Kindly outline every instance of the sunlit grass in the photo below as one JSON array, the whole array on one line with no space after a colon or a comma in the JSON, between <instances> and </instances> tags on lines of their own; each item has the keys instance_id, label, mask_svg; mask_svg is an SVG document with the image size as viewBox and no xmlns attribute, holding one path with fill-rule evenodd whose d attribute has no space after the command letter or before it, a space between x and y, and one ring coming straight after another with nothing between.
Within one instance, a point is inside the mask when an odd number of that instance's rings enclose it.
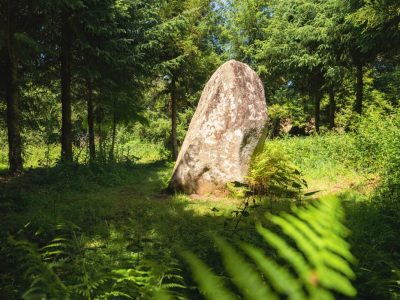
<instances>
[{"instance_id":1,"label":"sunlit grass","mask_svg":"<svg viewBox=\"0 0 400 300\"><path fill-rule=\"evenodd\" d=\"M298 166L302 173L308 184L308 191L321 191L315 196L319 197L324 195L340 193L344 191L355 190L362 194L368 194L372 192L378 181L378 175L374 173L370 173L357 166L360 164L359 157L354 156L357 151L354 144L355 140L354 135L348 134L328 134L323 136L298 137L279 139L267 142L281 148L286 153L290 155L294 163Z\"/></svg>"},{"instance_id":2,"label":"sunlit grass","mask_svg":"<svg viewBox=\"0 0 400 300\"><path fill-rule=\"evenodd\" d=\"M277 213L290 210L290 206L304 204L289 199L269 198L257 199L258 208L250 210L249 216L239 219L235 217L235 213L243 204L243 199L236 199L230 196L221 197L178 194L172 195L164 193L172 172L174 162L152 161L157 157L154 149L149 148L150 156L143 159L144 163L139 162L89 166L85 165L58 166L51 168L34 168L15 180L8 183L8 189L12 191L13 202L3 207L2 224L2 231L13 233L17 232L27 224L41 232L51 231L53 227L60 223L74 224L80 228L80 238L84 248L97 253L97 259L112 259L117 263L129 262L127 266L142 259L145 254L153 258L158 268L174 259L179 258L179 254L182 249L189 249L204 260L210 262L218 271L219 265L211 237L217 234L233 240L247 241L255 244L260 243L254 230L256 223L261 222L268 226L264 217L266 212ZM296 161L308 182L308 190L321 190L315 197L334 195L348 206L351 219L353 214L362 215L363 207L354 207L352 203L368 203L366 195L375 188L378 179L375 175L359 172L343 161L331 159L325 151L316 155L319 160L307 160L297 156ZM275 141L290 152L303 143L313 144L313 137L305 139ZM318 170L314 169L314 163L318 164ZM145 155L144 147L139 150ZM301 155L307 155L305 148Z\"/></svg>"}]
</instances>

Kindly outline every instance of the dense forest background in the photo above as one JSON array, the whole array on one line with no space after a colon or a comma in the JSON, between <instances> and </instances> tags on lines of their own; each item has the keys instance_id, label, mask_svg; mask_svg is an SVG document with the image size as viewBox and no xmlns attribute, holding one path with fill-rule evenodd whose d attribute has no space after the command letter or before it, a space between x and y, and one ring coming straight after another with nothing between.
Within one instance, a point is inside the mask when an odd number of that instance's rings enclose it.
<instances>
[{"instance_id":1,"label":"dense forest background","mask_svg":"<svg viewBox=\"0 0 400 300\"><path fill-rule=\"evenodd\" d=\"M399 299L399 241L400 131L400 2L396 0L123 0L0 0L0 204L2 220L2 234L0 292L7 299L103 299L148 298L156 290L168 290L193 300L213 292L209 285L198 276L202 289L195 286L187 264L176 258L183 248L191 250L215 269L218 275L226 275L215 246L209 246L203 230L216 232L232 242L244 241L259 245L254 227L266 210L287 211L289 207L270 185L266 186L268 203L249 216L246 205L233 213L243 217L234 227L235 235L224 236L226 221L223 211L234 207L237 202L194 202L183 195L177 195L167 204L159 203L160 191L165 185L205 83L223 62L232 59L247 63L259 74L264 84L269 114L269 138L262 162L287 172L293 172L292 163L296 164L304 175L300 182L302 195L295 193L296 200L322 192L344 203L348 221L343 221L353 232L349 242L357 259L355 286L361 299ZM200 268L197 260L188 254L192 267L209 279L214 277ZM283 185L295 186L297 180L286 176ZM354 295L352 288L335 291L349 297ZM44 249L55 249L66 241L62 254ZM222 241L219 248L222 253L231 253ZM268 182L275 180L276 174L269 174ZM243 292L246 299L258 299ZM133 266L126 263L129 259L137 262ZM155 200L150 204L144 204L149 198Z\"/></svg>"},{"instance_id":2,"label":"dense forest background","mask_svg":"<svg viewBox=\"0 0 400 300\"><path fill-rule=\"evenodd\" d=\"M247 63L259 73L264 81L271 123L271 134L280 135L283 129L299 134L332 130L348 130L359 120L358 116L372 112L388 113L397 105L399 92L399 5L395 1L192 1L61 1L49 4L45 1L1 1L1 106L2 118L1 161L4 166L9 160L10 172L22 171L23 161L29 168L30 146L40 144L48 146L51 153L54 145L61 145L61 159L66 160L111 160L122 153L119 146L122 138L119 133L124 132L139 139L162 145L166 151L165 156L175 157L205 82L221 63L232 58ZM47 157L53 162L57 158L49 153Z\"/></svg>"}]
</instances>

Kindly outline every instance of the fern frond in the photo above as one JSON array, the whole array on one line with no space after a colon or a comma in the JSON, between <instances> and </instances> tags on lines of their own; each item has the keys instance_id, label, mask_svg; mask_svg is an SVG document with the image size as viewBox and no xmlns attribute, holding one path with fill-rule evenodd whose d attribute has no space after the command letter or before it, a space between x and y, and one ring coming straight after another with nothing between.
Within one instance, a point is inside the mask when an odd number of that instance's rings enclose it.
<instances>
[{"instance_id":1,"label":"fern frond","mask_svg":"<svg viewBox=\"0 0 400 300\"><path fill-rule=\"evenodd\" d=\"M17 241L11 235L8 239L8 243L13 246L17 255L17 259L19 263L19 268L25 270L25 278L30 281L30 288L24 292L21 299L55 298L60 299L64 299L68 298L68 290L54 270L55 264L44 262L37 246L27 241L21 240Z\"/></svg>"},{"instance_id":2,"label":"fern frond","mask_svg":"<svg viewBox=\"0 0 400 300\"><path fill-rule=\"evenodd\" d=\"M221 253L224 264L234 283L246 299L279 299L278 295L284 295L287 299L296 300L312 299L319 300L333 300L335 292L351 297L357 293L350 281L356 276L350 266L355 260L350 251L349 245L345 240L350 231L342 224L344 214L339 202L336 198L327 198L302 208L292 208L292 214L283 213L279 216L270 214L266 216L271 223L279 228L283 234L279 235L271 230L264 227L260 224L256 225L256 230L268 245L273 249L284 264L280 264L267 255L263 250L247 244L241 244L241 248L255 264L256 268L251 264L231 246L220 238L215 240ZM186 254L186 259L192 267L195 278L203 291L207 291L207 299L221 299L213 296L216 290L222 290L232 298L232 294L220 287L220 283L215 275L194 256ZM257 272L261 272L262 276Z\"/></svg>"},{"instance_id":3,"label":"fern frond","mask_svg":"<svg viewBox=\"0 0 400 300\"><path fill-rule=\"evenodd\" d=\"M165 283L167 284L163 284L162 283L161 288L165 289L169 289L180 288L184 289L187 287L181 284L175 283Z\"/></svg>"},{"instance_id":4,"label":"fern frond","mask_svg":"<svg viewBox=\"0 0 400 300\"><path fill-rule=\"evenodd\" d=\"M118 299L122 297L122 298L129 299L134 299L134 298L127 294L119 291L110 291L112 292L107 292L101 295L94 298L96 300L106 300L114 298L116 298Z\"/></svg>"},{"instance_id":5,"label":"fern frond","mask_svg":"<svg viewBox=\"0 0 400 300\"><path fill-rule=\"evenodd\" d=\"M269 230L266 229L259 224L255 227L258 232L264 239L268 244L277 250L279 256L290 264L294 269L297 273L299 278L303 280L304 282L308 282L310 275L312 271L306 260L304 259L303 255L294 248L289 245L285 240L278 235Z\"/></svg>"},{"instance_id":6,"label":"fern frond","mask_svg":"<svg viewBox=\"0 0 400 300\"><path fill-rule=\"evenodd\" d=\"M298 280L294 279L290 273L287 269L279 265L273 260L266 256L262 250L247 244L242 244L242 248L257 265L258 267L268 280L273 287L281 294L287 295L289 299L298 300L303 300L307 299Z\"/></svg>"},{"instance_id":7,"label":"fern frond","mask_svg":"<svg viewBox=\"0 0 400 300\"><path fill-rule=\"evenodd\" d=\"M227 290L223 286L222 280L211 271L208 268L203 262L194 255L190 253L184 253L183 255L185 259L188 263L192 269L195 280L199 283L202 292L206 299L213 300L217 299L224 300L234 300L237 298Z\"/></svg>"},{"instance_id":8,"label":"fern frond","mask_svg":"<svg viewBox=\"0 0 400 300\"><path fill-rule=\"evenodd\" d=\"M217 246L222 254L224 264L232 278L233 282L235 283L246 298L251 300L266 299L277 299L276 295L272 292L269 287L266 283L262 281L260 277L250 264L246 262L244 258L240 256L234 248L227 243L221 239L216 239Z\"/></svg>"}]
</instances>

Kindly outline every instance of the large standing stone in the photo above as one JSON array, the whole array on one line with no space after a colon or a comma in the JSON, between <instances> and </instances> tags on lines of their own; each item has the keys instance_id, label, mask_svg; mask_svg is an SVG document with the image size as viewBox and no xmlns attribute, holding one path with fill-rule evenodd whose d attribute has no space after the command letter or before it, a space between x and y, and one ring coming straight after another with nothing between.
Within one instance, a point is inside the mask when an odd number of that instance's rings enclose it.
<instances>
[{"instance_id":1,"label":"large standing stone","mask_svg":"<svg viewBox=\"0 0 400 300\"><path fill-rule=\"evenodd\" d=\"M252 155L258 146L264 143L264 135L267 118L267 110L263 85L257 74L245 64L232 60L222 65L213 75L205 87L195 113L192 119L186 136L176 162L169 188L191 194L223 194L227 183L235 181L244 182Z\"/></svg>"}]
</instances>

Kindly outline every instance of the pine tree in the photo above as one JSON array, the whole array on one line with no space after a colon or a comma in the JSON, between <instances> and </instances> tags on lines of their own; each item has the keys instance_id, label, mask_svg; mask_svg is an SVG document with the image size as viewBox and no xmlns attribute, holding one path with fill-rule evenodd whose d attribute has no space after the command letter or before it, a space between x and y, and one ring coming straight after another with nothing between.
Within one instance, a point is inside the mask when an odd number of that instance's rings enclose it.
<instances>
[{"instance_id":1,"label":"pine tree","mask_svg":"<svg viewBox=\"0 0 400 300\"><path fill-rule=\"evenodd\" d=\"M160 60L159 69L163 77L166 81L167 89L169 96L169 103L171 123L171 146L173 159L177 159L179 144L177 130L179 109L182 109L184 100L188 95L192 95L202 89L205 82L220 62L219 58L213 46L209 41L212 33L211 26L212 13L210 0L188 0L184 1L161 1L159 14L160 18L160 25L155 33L156 38L160 46L159 59Z\"/></svg>"}]
</instances>

